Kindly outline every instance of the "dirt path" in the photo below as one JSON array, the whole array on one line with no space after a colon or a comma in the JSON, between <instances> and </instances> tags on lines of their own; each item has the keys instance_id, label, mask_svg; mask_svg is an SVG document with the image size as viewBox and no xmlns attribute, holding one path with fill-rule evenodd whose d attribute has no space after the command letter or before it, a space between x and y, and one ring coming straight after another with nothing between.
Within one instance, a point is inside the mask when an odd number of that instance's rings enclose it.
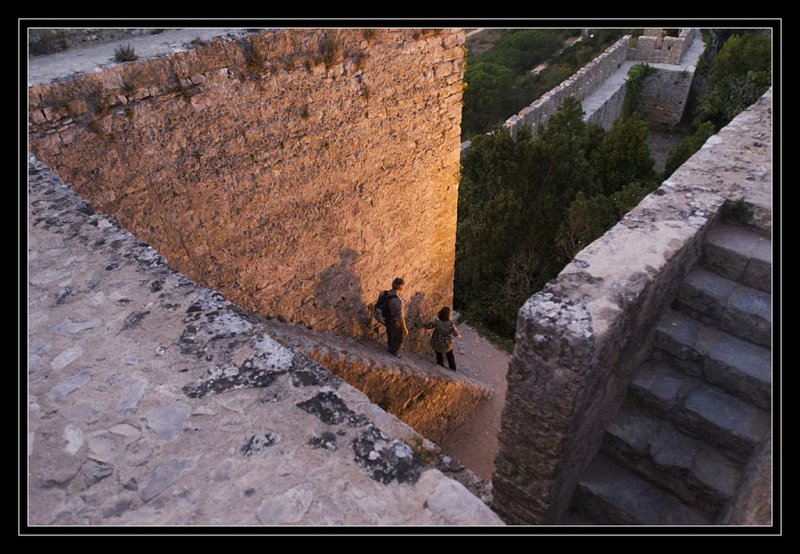
<instances>
[{"instance_id":1,"label":"dirt path","mask_svg":"<svg viewBox=\"0 0 800 554\"><path fill-rule=\"evenodd\" d=\"M506 396L506 376L510 355L479 336L473 329L462 323L458 327L463 337L456 345L456 359L458 371L492 388L495 392L484 404L479 407L470 419L452 433L440 446L447 453L452 455L481 477L490 480L494 469L494 461L498 446L497 434L500 427L500 420Z\"/></svg>"}]
</instances>

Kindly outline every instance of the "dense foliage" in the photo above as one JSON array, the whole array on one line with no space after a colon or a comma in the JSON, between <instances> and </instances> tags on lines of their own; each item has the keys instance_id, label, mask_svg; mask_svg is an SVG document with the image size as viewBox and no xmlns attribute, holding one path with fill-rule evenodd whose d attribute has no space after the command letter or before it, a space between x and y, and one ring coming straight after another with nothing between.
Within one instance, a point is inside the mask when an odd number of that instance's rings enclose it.
<instances>
[{"instance_id":1,"label":"dense foliage","mask_svg":"<svg viewBox=\"0 0 800 554\"><path fill-rule=\"evenodd\" d=\"M637 117L619 118L609 132L584 121L580 103L570 96L534 141L527 129L521 130L516 141L502 130L476 137L462 162L456 260L456 305L471 318L501 337L513 338L516 322L516 312L525 299L556 275L575 253L602 234L645 195L656 187L658 182L646 141L647 125Z\"/></svg>"},{"instance_id":2,"label":"dense foliage","mask_svg":"<svg viewBox=\"0 0 800 554\"><path fill-rule=\"evenodd\" d=\"M589 55L587 41L576 44L589 57L581 58L574 47L568 48L535 77L529 72L562 37L555 34L548 37L521 36L506 39L499 50L468 61L463 125L465 138L494 127L494 133L477 135L462 160L456 252L455 305L480 329L508 344L514 337L517 310L528 297L552 279L575 254L606 231L661 182L655 172L647 143L648 125L633 115L636 97L632 94L626 110L608 132L583 121L580 103L569 97L534 140L527 129L521 129L515 142L498 124L585 64L619 35L598 36L606 45ZM762 95L771 82L771 46L769 38L759 33L716 33L723 46L715 58L704 59L698 68L701 93L691 101L692 128L685 140L670 153L666 167L666 177L702 145L706 139ZM643 65L628 77L643 85L649 71ZM537 55L520 53L522 43L532 47ZM534 92L537 82L544 88Z\"/></svg>"},{"instance_id":3,"label":"dense foliage","mask_svg":"<svg viewBox=\"0 0 800 554\"><path fill-rule=\"evenodd\" d=\"M638 103L642 91L649 77L656 73L656 69L645 63L635 64L629 71L626 85L626 89L621 110L621 114L624 118L632 115Z\"/></svg>"},{"instance_id":4,"label":"dense foliage","mask_svg":"<svg viewBox=\"0 0 800 554\"><path fill-rule=\"evenodd\" d=\"M468 53L465 81L464 104L462 122L462 139L468 139L475 135L489 131L494 125L502 122L569 77L623 35L623 30L595 30L581 40L558 53L566 39L577 36L581 31L574 29L525 29L509 31L490 49L478 57ZM549 65L542 71L535 75L530 72L534 67L545 62Z\"/></svg>"},{"instance_id":5,"label":"dense foliage","mask_svg":"<svg viewBox=\"0 0 800 554\"><path fill-rule=\"evenodd\" d=\"M724 41L718 54L709 62L707 57L700 62L695 79L703 83L699 88L704 89L698 98L690 100L692 128L688 136L670 152L663 176L667 177L701 147L707 138L718 131L739 113L751 105L769 88L771 81L771 42L768 36L753 32L734 33L731 29L714 32L718 40ZM714 50L707 48L707 55L713 56Z\"/></svg>"}]
</instances>

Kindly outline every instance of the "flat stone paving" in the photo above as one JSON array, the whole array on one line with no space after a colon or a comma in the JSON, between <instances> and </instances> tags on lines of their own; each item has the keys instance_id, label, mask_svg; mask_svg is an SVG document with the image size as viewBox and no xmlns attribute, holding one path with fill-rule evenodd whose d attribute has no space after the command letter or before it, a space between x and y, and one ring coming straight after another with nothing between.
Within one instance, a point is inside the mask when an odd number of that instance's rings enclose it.
<instances>
[{"instance_id":1,"label":"flat stone paving","mask_svg":"<svg viewBox=\"0 0 800 554\"><path fill-rule=\"evenodd\" d=\"M28 289L28 523L32 525L374 525L499 525L499 517L461 485L424 464L400 439L414 434L412 430L303 355L281 345L263 333L258 323L213 291L196 287L188 278L171 270L157 252L101 214L96 214L42 164L32 158L29 168Z\"/></svg>"},{"instance_id":2,"label":"flat stone paving","mask_svg":"<svg viewBox=\"0 0 800 554\"><path fill-rule=\"evenodd\" d=\"M121 38L117 40L73 48L58 53L42 56L29 56L28 75L28 86L39 85L72 76L79 73L96 73L120 64L114 61L115 49L129 45L140 59L149 58L181 52L191 48L191 41L197 39L206 40L225 35L241 37L249 33L244 29L222 28L190 28L188 29L174 29L155 34Z\"/></svg>"},{"instance_id":3,"label":"flat stone paving","mask_svg":"<svg viewBox=\"0 0 800 554\"><path fill-rule=\"evenodd\" d=\"M582 102L582 107L585 113L585 119L587 119L610 99L624 84L627 78L630 68L643 62L632 60L626 61L586 98ZM653 68L677 72L694 70L704 49L704 44L701 37L697 36L683 56L679 65L656 63L647 63Z\"/></svg>"}]
</instances>

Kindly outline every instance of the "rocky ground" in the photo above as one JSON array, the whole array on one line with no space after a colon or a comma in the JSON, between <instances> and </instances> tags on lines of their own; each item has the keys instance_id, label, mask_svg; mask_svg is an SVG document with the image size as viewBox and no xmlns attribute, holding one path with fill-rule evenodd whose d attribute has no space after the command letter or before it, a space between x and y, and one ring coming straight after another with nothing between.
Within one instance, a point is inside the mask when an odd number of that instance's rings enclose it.
<instances>
[{"instance_id":1,"label":"rocky ground","mask_svg":"<svg viewBox=\"0 0 800 554\"><path fill-rule=\"evenodd\" d=\"M475 330L463 323L458 326L463 338L456 341L456 361L459 372L490 389L493 393L473 414L463 425L451 433L440 445L445 452L451 454L484 479L491 479L495 466L495 457L498 447L497 435L500 428L500 422L506 394L506 377L510 355L478 335Z\"/></svg>"}]
</instances>

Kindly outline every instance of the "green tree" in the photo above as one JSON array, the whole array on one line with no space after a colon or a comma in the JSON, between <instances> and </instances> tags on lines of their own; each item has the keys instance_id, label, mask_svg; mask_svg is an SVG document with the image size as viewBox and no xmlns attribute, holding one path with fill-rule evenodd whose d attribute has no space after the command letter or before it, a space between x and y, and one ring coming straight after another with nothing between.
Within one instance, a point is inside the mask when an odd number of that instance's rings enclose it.
<instances>
[{"instance_id":1,"label":"green tree","mask_svg":"<svg viewBox=\"0 0 800 554\"><path fill-rule=\"evenodd\" d=\"M628 72L626 83L626 89L620 117L625 118L632 116L638 104L640 98L641 92L649 78L656 73L656 69L645 63L633 65Z\"/></svg>"},{"instance_id":2,"label":"green tree","mask_svg":"<svg viewBox=\"0 0 800 554\"><path fill-rule=\"evenodd\" d=\"M568 210L567 216L561 225L555 240L557 246L567 261L573 258L579 251L599 237L618 220L614 216L613 204L606 195L600 194L588 198L582 191L577 193Z\"/></svg>"},{"instance_id":3,"label":"green tree","mask_svg":"<svg viewBox=\"0 0 800 554\"><path fill-rule=\"evenodd\" d=\"M532 176L532 187L528 193L538 196L551 194L560 200L571 199L578 190L592 190L594 182L594 176L589 163L589 156L598 146L597 141L603 137L596 132L597 126L587 125L583 118L582 106L574 97L570 96L564 100L558 111L552 116L534 144L533 152L535 171Z\"/></svg>"},{"instance_id":4,"label":"green tree","mask_svg":"<svg viewBox=\"0 0 800 554\"><path fill-rule=\"evenodd\" d=\"M473 63L468 63L465 78L468 85L464 92L463 125L462 135L469 136L483 131L496 122L505 120L510 114L507 99L511 93L514 82L513 72L504 66L481 61Z\"/></svg>"},{"instance_id":5,"label":"green tree","mask_svg":"<svg viewBox=\"0 0 800 554\"><path fill-rule=\"evenodd\" d=\"M506 262L515 251L515 241L522 235L525 177L530 170L532 143L528 134L523 133L515 142L504 129L496 129L494 133L476 137L463 159L458 209L459 213L456 250L457 258L457 279L456 288L463 300L468 301L484 294L488 282L501 281Z\"/></svg>"},{"instance_id":6,"label":"green tree","mask_svg":"<svg viewBox=\"0 0 800 554\"><path fill-rule=\"evenodd\" d=\"M666 160L664 173L663 175L665 179L671 175L675 170L689 159L706 141L715 131L714 124L710 121L705 121L699 125L694 133L682 139L678 145L671 149Z\"/></svg>"},{"instance_id":7,"label":"green tree","mask_svg":"<svg viewBox=\"0 0 800 554\"><path fill-rule=\"evenodd\" d=\"M616 211L615 218L620 219L627 213L639 204L645 196L657 188L658 181L634 181L612 195L612 204Z\"/></svg>"},{"instance_id":8,"label":"green tree","mask_svg":"<svg viewBox=\"0 0 800 554\"><path fill-rule=\"evenodd\" d=\"M711 89L699 100L699 118L696 122L697 126L704 121L712 121L717 131L739 113L751 105L767 90L771 82L771 40L762 34L738 34L728 38L711 64Z\"/></svg>"},{"instance_id":9,"label":"green tree","mask_svg":"<svg viewBox=\"0 0 800 554\"><path fill-rule=\"evenodd\" d=\"M569 97L534 141L526 127L519 131L516 141L512 140L505 129L498 128L490 135L476 137L462 161L456 253L455 301L459 308L491 330L507 338L513 338L517 311L521 302L558 272L567 259L556 243L555 238L577 191L596 189L590 158L602 146L604 134L601 128L584 123L580 103Z\"/></svg>"},{"instance_id":10,"label":"green tree","mask_svg":"<svg viewBox=\"0 0 800 554\"><path fill-rule=\"evenodd\" d=\"M604 138L601 146L592 158L592 164L603 194L610 195L635 182L646 183L654 188L657 181L657 177L647 141L648 135L648 125L638 117L618 118Z\"/></svg>"}]
</instances>

